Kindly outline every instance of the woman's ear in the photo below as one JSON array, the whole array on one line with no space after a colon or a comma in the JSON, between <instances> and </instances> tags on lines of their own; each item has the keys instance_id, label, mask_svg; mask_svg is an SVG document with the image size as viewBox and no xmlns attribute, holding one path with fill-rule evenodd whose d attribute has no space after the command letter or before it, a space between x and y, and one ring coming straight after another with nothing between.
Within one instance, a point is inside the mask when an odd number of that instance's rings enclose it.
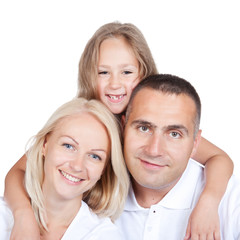
<instances>
[{"instance_id":1,"label":"woman's ear","mask_svg":"<svg viewBox=\"0 0 240 240\"><path fill-rule=\"evenodd\" d=\"M47 136L46 136L44 141L42 151L42 155L45 157L47 149Z\"/></svg>"}]
</instances>

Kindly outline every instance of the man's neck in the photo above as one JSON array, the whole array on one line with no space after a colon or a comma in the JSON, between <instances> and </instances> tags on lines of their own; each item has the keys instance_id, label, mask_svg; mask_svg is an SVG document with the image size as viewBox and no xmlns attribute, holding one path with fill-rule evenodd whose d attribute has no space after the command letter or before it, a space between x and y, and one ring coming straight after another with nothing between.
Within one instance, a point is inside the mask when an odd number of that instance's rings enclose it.
<instances>
[{"instance_id":1,"label":"man's neck","mask_svg":"<svg viewBox=\"0 0 240 240\"><path fill-rule=\"evenodd\" d=\"M139 185L136 181L132 179L132 185L136 200L140 206L145 208L149 208L153 205L159 203L170 190L171 190L172 186L167 187L160 189L153 189L149 188Z\"/></svg>"}]
</instances>

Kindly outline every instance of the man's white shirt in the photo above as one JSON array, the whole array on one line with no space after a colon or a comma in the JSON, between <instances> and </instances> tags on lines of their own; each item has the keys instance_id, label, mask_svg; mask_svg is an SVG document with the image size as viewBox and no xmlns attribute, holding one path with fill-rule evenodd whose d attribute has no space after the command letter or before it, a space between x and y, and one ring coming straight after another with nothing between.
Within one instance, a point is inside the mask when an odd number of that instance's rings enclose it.
<instances>
[{"instance_id":1,"label":"man's white shirt","mask_svg":"<svg viewBox=\"0 0 240 240\"><path fill-rule=\"evenodd\" d=\"M184 239L188 222L188 219L193 209L197 202L205 184L203 167L193 160L190 160L186 169L179 181L169 193L158 203L148 208L142 208L136 201L132 187L130 189L124 211L120 218L116 221L116 225L121 229L124 235L124 239L129 240L158 240L162 239L173 240L179 240ZM240 240L240 181L233 176L229 182L228 187L219 207L222 240Z\"/></svg>"}]
</instances>

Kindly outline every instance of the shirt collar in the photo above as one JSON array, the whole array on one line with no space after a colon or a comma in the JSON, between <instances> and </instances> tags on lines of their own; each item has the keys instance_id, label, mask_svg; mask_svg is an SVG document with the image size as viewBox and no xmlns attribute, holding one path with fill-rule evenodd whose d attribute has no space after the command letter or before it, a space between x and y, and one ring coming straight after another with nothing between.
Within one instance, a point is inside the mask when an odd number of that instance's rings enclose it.
<instances>
[{"instance_id":1,"label":"shirt collar","mask_svg":"<svg viewBox=\"0 0 240 240\"><path fill-rule=\"evenodd\" d=\"M166 195L160 202L153 206L161 206L166 208L175 209L187 209L191 208L194 194L196 189L199 178L203 178L202 166L196 162L190 159L188 164L185 170L180 179L177 183ZM134 192L131 185L129 192L126 202L124 210L127 211L138 211L146 209L142 207L137 203L134 193Z\"/></svg>"}]
</instances>

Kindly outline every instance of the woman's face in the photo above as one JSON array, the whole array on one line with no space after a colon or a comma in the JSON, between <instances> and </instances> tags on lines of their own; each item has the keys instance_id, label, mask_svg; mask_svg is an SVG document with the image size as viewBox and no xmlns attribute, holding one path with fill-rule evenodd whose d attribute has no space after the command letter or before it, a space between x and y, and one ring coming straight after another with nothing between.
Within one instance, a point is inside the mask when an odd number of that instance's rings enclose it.
<instances>
[{"instance_id":1,"label":"woman's face","mask_svg":"<svg viewBox=\"0 0 240 240\"><path fill-rule=\"evenodd\" d=\"M117 114L122 113L126 108L130 98L132 91L139 82L140 81L139 70L139 64L130 45L126 41L124 38L120 37L121 38L110 38L103 41L100 46L100 53L98 65L98 75L97 84L98 94L101 101L109 108L112 113Z\"/></svg>"},{"instance_id":2,"label":"woman's face","mask_svg":"<svg viewBox=\"0 0 240 240\"><path fill-rule=\"evenodd\" d=\"M44 171L45 175L44 178L43 189L44 195L51 195L58 199L63 199L68 200L76 198L82 199L82 194L93 187L100 178L102 174L110 154L110 143L106 129L96 118L88 113L82 113L69 117L65 118L59 122L53 132L47 136L43 149L43 155L45 156Z\"/></svg>"}]
</instances>

